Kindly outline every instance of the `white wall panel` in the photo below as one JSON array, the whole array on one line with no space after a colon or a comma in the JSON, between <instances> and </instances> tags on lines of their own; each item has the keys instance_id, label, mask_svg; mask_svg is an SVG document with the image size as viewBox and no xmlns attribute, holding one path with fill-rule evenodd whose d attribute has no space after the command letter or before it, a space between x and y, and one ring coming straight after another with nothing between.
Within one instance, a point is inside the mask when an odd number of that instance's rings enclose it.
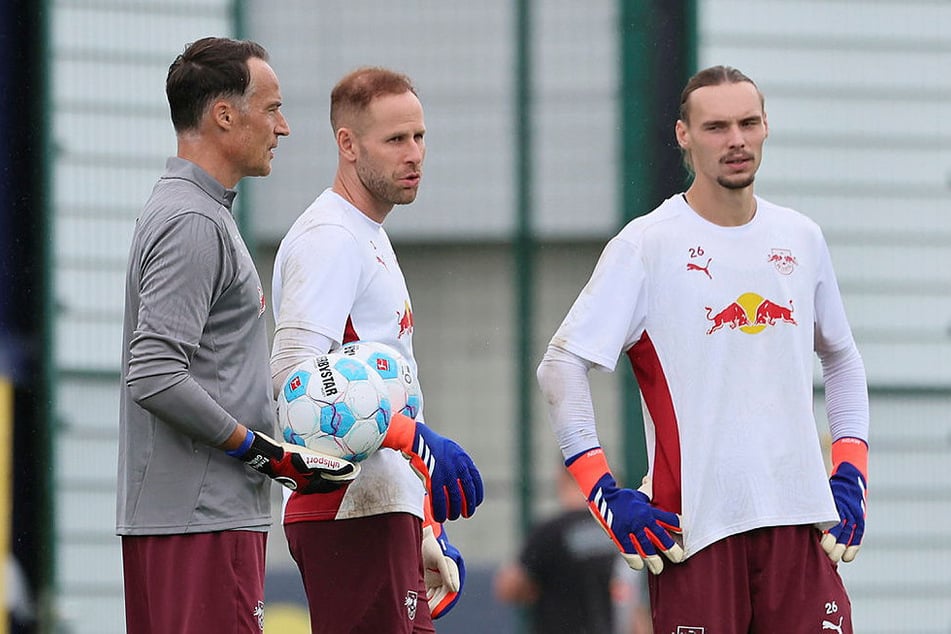
<instances>
[{"instance_id":1,"label":"white wall panel","mask_svg":"<svg viewBox=\"0 0 951 634\"><path fill-rule=\"evenodd\" d=\"M74 430L83 435L116 439L117 435L119 403L119 384L121 379L117 375L113 378L81 377L61 378L57 393L57 424L68 430ZM115 479L114 468L110 478Z\"/></svg>"},{"instance_id":2,"label":"white wall panel","mask_svg":"<svg viewBox=\"0 0 951 634\"><path fill-rule=\"evenodd\" d=\"M426 112L428 153L420 195L410 209L398 210L386 224L394 238L452 240L497 239L510 237L516 223L514 169L514 8L502 0L471 5L430 5L421 13L370 0L315 6L305 0L283 2L286 11L276 15L269 3L252 0L248 5L253 37L268 47L281 82L292 135L281 142L273 175L252 182L254 224L262 240L277 241L307 204L331 182L336 166L336 152L328 122L329 90L343 74L359 65L380 64L408 73L415 81ZM534 77L535 192L540 230L583 235L604 234L616 225L614 170L616 58L616 2L601 0L576 6L569 3L536 3L533 26L536 69Z\"/></svg>"},{"instance_id":3,"label":"white wall panel","mask_svg":"<svg viewBox=\"0 0 951 634\"><path fill-rule=\"evenodd\" d=\"M839 89L834 99L817 90L785 88L772 81L762 89L768 90L765 103L770 129L770 146L776 138L796 137L822 143L839 144L853 143L865 147L884 149L894 145L901 146L947 146L951 125L941 117L946 108L943 99L921 98L920 88L911 94L897 91L885 91L878 95L856 94L847 89Z\"/></svg>"},{"instance_id":4,"label":"white wall panel","mask_svg":"<svg viewBox=\"0 0 951 634\"><path fill-rule=\"evenodd\" d=\"M55 298L58 310L68 313L90 314L95 313L109 315L113 320L121 323L125 293L125 271L114 266L109 267L61 268L54 271L56 291Z\"/></svg>"},{"instance_id":5,"label":"white wall panel","mask_svg":"<svg viewBox=\"0 0 951 634\"><path fill-rule=\"evenodd\" d=\"M130 221L128 217L123 218L71 216L63 216L57 226L57 232L55 236L55 248L59 258L76 262L108 262L123 270L127 259L134 228L134 220Z\"/></svg>"},{"instance_id":6,"label":"white wall panel","mask_svg":"<svg viewBox=\"0 0 951 634\"><path fill-rule=\"evenodd\" d=\"M728 36L743 39L750 39L758 36L780 46L785 42L797 36L806 36L833 48L836 41L853 39L872 40L880 46L889 42L897 42L904 46L931 41L947 46L948 28L951 24L951 5L941 0L873 0L862 2L850 0L706 0L698 3L703 40L705 44L711 39Z\"/></svg>"},{"instance_id":7,"label":"white wall panel","mask_svg":"<svg viewBox=\"0 0 951 634\"><path fill-rule=\"evenodd\" d=\"M121 592L121 556L120 549L116 547L118 540L96 543L78 541L74 542L64 539L60 545L61 553L59 575L63 588L69 591L83 591L87 593L92 589L106 591L110 594L116 591ZM99 614L103 621L109 615Z\"/></svg>"},{"instance_id":8,"label":"white wall panel","mask_svg":"<svg viewBox=\"0 0 951 634\"><path fill-rule=\"evenodd\" d=\"M779 85L794 86L806 93L813 91L835 91L846 94L855 89L865 93L905 91L915 93L931 94L951 88L951 79L946 72L951 51L931 50L880 50L870 41L866 49L854 50L837 50L831 41L826 49L819 43L810 42L805 46L782 46L782 42L755 42L753 46L731 40L723 43L717 42L704 51L704 59L736 66L760 85L768 99L771 86ZM755 56L748 55L753 47L757 52Z\"/></svg>"},{"instance_id":9,"label":"white wall panel","mask_svg":"<svg viewBox=\"0 0 951 634\"><path fill-rule=\"evenodd\" d=\"M917 288L930 286L937 294L942 290L951 289L951 269L944 264L948 255L948 245L927 243L919 245L895 244L857 244L843 241L831 248L833 261L839 280L843 284L854 282L869 285L883 284L890 290L900 290L901 285L915 284Z\"/></svg>"},{"instance_id":10,"label":"white wall panel","mask_svg":"<svg viewBox=\"0 0 951 634\"><path fill-rule=\"evenodd\" d=\"M97 595L94 600L79 592L66 593L59 602L59 615L63 632L94 632L98 634L128 634L125 624L124 613L124 604L121 587L116 591L106 594Z\"/></svg>"},{"instance_id":11,"label":"white wall panel","mask_svg":"<svg viewBox=\"0 0 951 634\"><path fill-rule=\"evenodd\" d=\"M56 509L56 519L58 531L64 535L74 534L87 535L106 535L114 530L116 514L115 469L113 469L112 478L105 481L108 485L97 491L84 490L80 491L65 491ZM115 454L115 443L113 442L109 452L95 455L104 457Z\"/></svg>"},{"instance_id":12,"label":"white wall panel","mask_svg":"<svg viewBox=\"0 0 951 634\"><path fill-rule=\"evenodd\" d=\"M88 315L77 315L73 314L61 317L54 336L54 360L60 369L75 372L86 370L94 372L118 372L120 367L121 341L122 326L121 319L115 316L94 314Z\"/></svg>"},{"instance_id":13,"label":"white wall panel","mask_svg":"<svg viewBox=\"0 0 951 634\"><path fill-rule=\"evenodd\" d=\"M230 0L155 1L145 2L57 0L51 7L51 74L53 169L54 342L52 348L57 372L55 473L56 483L56 611L60 621L56 630L75 634L125 633L119 539L115 535L116 440L124 269L135 219L176 146L164 91L168 66L189 42L206 35L226 35L232 31L233 8Z\"/></svg>"},{"instance_id":14,"label":"white wall panel","mask_svg":"<svg viewBox=\"0 0 951 634\"><path fill-rule=\"evenodd\" d=\"M147 111L119 113L105 110L88 110L73 112L65 111L55 118L53 136L59 156L114 156L125 157L142 162L144 157L161 170L165 158L175 153L176 149L175 135L166 104L163 110L163 102L156 102Z\"/></svg>"},{"instance_id":15,"label":"white wall panel","mask_svg":"<svg viewBox=\"0 0 951 634\"><path fill-rule=\"evenodd\" d=\"M819 223L826 235L849 236L885 236L895 240L914 238L925 242L944 239L951 234L951 217L948 198L941 188L935 187L913 191L890 188L875 188L847 193L815 188L795 190L784 185L771 187L784 204L800 211Z\"/></svg>"},{"instance_id":16,"label":"white wall panel","mask_svg":"<svg viewBox=\"0 0 951 634\"><path fill-rule=\"evenodd\" d=\"M221 0L208 0L171 3L167 1L144 2L132 7L128 2L114 0L110 2L62 2L52 16L52 36L58 49L74 53L93 52L97 55L111 54L121 58L145 56L164 63L166 68L172 62L161 54L168 50L182 50L187 42L209 35L227 35L233 11L229 3Z\"/></svg>"},{"instance_id":17,"label":"white wall panel","mask_svg":"<svg viewBox=\"0 0 951 634\"><path fill-rule=\"evenodd\" d=\"M163 106L167 113L167 103L164 88L169 64L180 51L166 53L167 60L157 57L152 61L143 61L139 58L125 59L117 56L77 58L73 55L56 60L52 67L52 98L65 113L81 105L87 107L93 103L106 112L114 112L119 108L142 109L158 113ZM152 149L142 147L145 152Z\"/></svg>"},{"instance_id":18,"label":"white wall panel","mask_svg":"<svg viewBox=\"0 0 951 634\"><path fill-rule=\"evenodd\" d=\"M149 196L155 183L164 171L165 159L154 155L147 155L143 165L130 164L120 161L85 160L81 157L70 157L69 162L63 161L58 164L54 180L53 203L59 208L83 207L88 211L125 209L127 221L131 224ZM54 232L60 231L58 225Z\"/></svg>"},{"instance_id":19,"label":"white wall panel","mask_svg":"<svg viewBox=\"0 0 951 634\"><path fill-rule=\"evenodd\" d=\"M937 341L890 341L872 340L860 341L858 345L866 366L869 383L879 388L892 386L910 388L920 387L945 388L951 383L951 364L947 363L951 356L951 343L945 339ZM917 495L917 492L910 491L909 495Z\"/></svg>"}]
</instances>

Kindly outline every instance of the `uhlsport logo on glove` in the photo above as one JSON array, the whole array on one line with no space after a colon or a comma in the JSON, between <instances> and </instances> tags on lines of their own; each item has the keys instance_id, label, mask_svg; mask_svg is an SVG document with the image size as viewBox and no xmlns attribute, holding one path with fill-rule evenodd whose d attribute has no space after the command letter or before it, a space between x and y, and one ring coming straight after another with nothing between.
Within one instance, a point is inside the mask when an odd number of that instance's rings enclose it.
<instances>
[{"instance_id":1,"label":"uhlsport logo on glove","mask_svg":"<svg viewBox=\"0 0 951 634\"><path fill-rule=\"evenodd\" d=\"M334 471L342 469L351 463L332 456L306 452L301 452L299 454L308 468L316 469L317 468Z\"/></svg>"}]
</instances>

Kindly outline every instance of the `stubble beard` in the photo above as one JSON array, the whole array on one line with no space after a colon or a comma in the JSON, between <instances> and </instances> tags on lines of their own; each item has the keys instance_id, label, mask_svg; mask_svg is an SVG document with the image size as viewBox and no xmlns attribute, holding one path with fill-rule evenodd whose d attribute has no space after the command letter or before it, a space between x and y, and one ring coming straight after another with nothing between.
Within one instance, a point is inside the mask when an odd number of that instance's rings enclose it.
<instances>
[{"instance_id":1,"label":"stubble beard","mask_svg":"<svg viewBox=\"0 0 951 634\"><path fill-rule=\"evenodd\" d=\"M755 179L755 175L750 175L742 180L731 180L723 176L719 176L717 179L717 183L723 188L731 190L737 190L744 189L753 185Z\"/></svg>"},{"instance_id":2,"label":"stubble beard","mask_svg":"<svg viewBox=\"0 0 951 634\"><path fill-rule=\"evenodd\" d=\"M402 205L411 203L416 199L417 189L408 189L397 186L378 172L365 166L357 165L357 174L364 187L377 199L387 204L394 205Z\"/></svg>"}]
</instances>

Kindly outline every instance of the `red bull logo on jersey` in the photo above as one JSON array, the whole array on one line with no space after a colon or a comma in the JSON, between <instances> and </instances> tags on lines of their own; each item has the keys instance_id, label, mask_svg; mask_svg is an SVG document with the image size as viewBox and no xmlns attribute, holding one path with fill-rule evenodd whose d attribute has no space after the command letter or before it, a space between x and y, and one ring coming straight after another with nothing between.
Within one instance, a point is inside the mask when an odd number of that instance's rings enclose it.
<instances>
[{"instance_id":1,"label":"red bull logo on jersey","mask_svg":"<svg viewBox=\"0 0 951 634\"><path fill-rule=\"evenodd\" d=\"M782 275L790 275L798 264L790 249L773 248L768 256L767 261L775 266L775 267Z\"/></svg>"},{"instance_id":2,"label":"red bull logo on jersey","mask_svg":"<svg viewBox=\"0 0 951 634\"><path fill-rule=\"evenodd\" d=\"M735 300L717 312L711 307L705 307L707 319L712 323L706 334L710 335L726 326L731 330L738 329L748 334L755 334L770 326L774 326L779 323L798 324L793 316L793 301L789 300L788 307L764 298L758 294L749 292L741 295Z\"/></svg>"},{"instance_id":3,"label":"red bull logo on jersey","mask_svg":"<svg viewBox=\"0 0 951 634\"><path fill-rule=\"evenodd\" d=\"M397 311L399 329L398 338L402 338L403 334L412 334L414 323L412 309L407 299L404 303L404 310L402 314Z\"/></svg>"}]
</instances>

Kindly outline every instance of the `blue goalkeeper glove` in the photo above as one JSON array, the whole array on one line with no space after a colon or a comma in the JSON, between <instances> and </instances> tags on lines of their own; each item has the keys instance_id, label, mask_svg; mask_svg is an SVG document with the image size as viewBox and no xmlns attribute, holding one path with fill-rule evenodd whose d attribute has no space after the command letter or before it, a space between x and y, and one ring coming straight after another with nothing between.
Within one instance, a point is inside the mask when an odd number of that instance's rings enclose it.
<instances>
[{"instance_id":1,"label":"blue goalkeeper glove","mask_svg":"<svg viewBox=\"0 0 951 634\"><path fill-rule=\"evenodd\" d=\"M822 547L833 561L852 562L857 555L864 535L866 511L867 483L867 461L868 447L864 441L854 438L841 438L833 443L832 450L833 472L830 478L830 485L840 520L837 525L825 532L821 541Z\"/></svg>"},{"instance_id":2,"label":"blue goalkeeper glove","mask_svg":"<svg viewBox=\"0 0 951 634\"><path fill-rule=\"evenodd\" d=\"M640 571L646 566L654 574L661 574L664 565L658 549L672 562L677 563L683 560L683 549L673 538L671 534L681 534L680 520L677 514L665 511L651 505L649 496L638 490L619 488L610 470L602 449L598 447L574 455L566 461L566 467L588 499L589 509L618 548L630 567Z\"/></svg>"},{"instance_id":3,"label":"blue goalkeeper glove","mask_svg":"<svg viewBox=\"0 0 951 634\"><path fill-rule=\"evenodd\" d=\"M423 523L422 552L424 567L424 575L427 592L427 599L433 619L437 619L449 612L456 604L461 596L466 574L464 561L458 549L451 544L442 524L434 522L428 496L425 502L425 518Z\"/></svg>"},{"instance_id":4,"label":"blue goalkeeper glove","mask_svg":"<svg viewBox=\"0 0 951 634\"><path fill-rule=\"evenodd\" d=\"M471 516L484 497L484 489L480 473L467 453L455 442L438 434L426 425L401 414L394 414L382 446L400 451L409 457L412 466L423 479L431 501L434 519L438 522Z\"/></svg>"}]
</instances>

